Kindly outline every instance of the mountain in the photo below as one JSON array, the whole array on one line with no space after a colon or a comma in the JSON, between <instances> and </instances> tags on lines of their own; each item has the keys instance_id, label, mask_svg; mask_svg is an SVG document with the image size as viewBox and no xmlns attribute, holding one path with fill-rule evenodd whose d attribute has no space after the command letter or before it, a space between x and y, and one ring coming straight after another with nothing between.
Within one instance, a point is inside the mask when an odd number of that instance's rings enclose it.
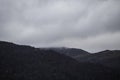
<instances>
[{"instance_id":1,"label":"mountain","mask_svg":"<svg viewBox=\"0 0 120 80\"><path fill-rule=\"evenodd\" d=\"M76 58L78 61L83 62L98 63L108 67L115 69L120 71L120 50L104 50L106 51L102 51L97 53L86 55L88 56L80 57Z\"/></svg>"},{"instance_id":2,"label":"mountain","mask_svg":"<svg viewBox=\"0 0 120 80\"><path fill-rule=\"evenodd\" d=\"M90 54L88 52L81 49L73 48L60 47L56 48L42 48L48 50L52 50L58 53L63 54L69 56L73 58L75 58L87 55Z\"/></svg>"},{"instance_id":3,"label":"mountain","mask_svg":"<svg viewBox=\"0 0 120 80\"><path fill-rule=\"evenodd\" d=\"M116 70L119 70L120 72L120 50L107 50L96 53L91 54L91 53L88 52L81 49L71 48L67 48L64 47L60 48L49 48L47 49L55 51L61 54L64 54L73 58L79 61L80 62L85 62L101 64L101 65L106 66L112 68Z\"/></svg>"},{"instance_id":4,"label":"mountain","mask_svg":"<svg viewBox=\"0 0 120 80\"><path fill-rule=\"evenodd\" d=\"M28 46L22 45L15 45L17 44L1 41L0 42L0 80L119 80L120 78L118 73L110 68L97 64L90 63L88 62L79 62L72 58L63 54L58 53L52 50L45 50Z\"/></svg>"}]
</instances>

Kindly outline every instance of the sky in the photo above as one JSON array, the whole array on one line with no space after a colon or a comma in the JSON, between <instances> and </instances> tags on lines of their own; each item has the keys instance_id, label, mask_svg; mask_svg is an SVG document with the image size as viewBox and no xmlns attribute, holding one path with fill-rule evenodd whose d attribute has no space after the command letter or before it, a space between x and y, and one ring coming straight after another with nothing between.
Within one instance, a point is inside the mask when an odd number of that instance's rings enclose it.
<instances>
[{"instance_id":1,"label":"sky","mask_svg":"<svg viewBox=\"0 0 120 80\"><path fill-rule=\"evenodd\" d=\"M13 42L19 44L29 45L37 47L63 47L78 48L83 49L90 52L97 52L103 50L109 49L110 50L116 50L114 49L120 50L120 0L0 0L0 40L2 41L6 41Z\"/></svg>"}]
</instances>

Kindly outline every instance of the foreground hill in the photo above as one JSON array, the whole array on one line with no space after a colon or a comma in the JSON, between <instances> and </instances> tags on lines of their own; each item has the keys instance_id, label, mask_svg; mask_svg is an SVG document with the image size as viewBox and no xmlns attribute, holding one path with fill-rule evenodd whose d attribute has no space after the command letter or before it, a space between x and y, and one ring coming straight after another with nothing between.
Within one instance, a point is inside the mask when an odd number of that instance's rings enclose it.
<instances>
[{"instance_id":1,"label":"foreground hill","mask_svg":"<svg viewBox=\"0 0 120 80\"><path fill-rule=\"evenodd\" d=\"M36 48L28 46L18 45L11 43L0 41L0 80L119 80L119 76L116 72L109 68L96 64L89 63L87 62L78 62L75 60L63 54L60 54L54 51L50 50L43 50Z\"/></svg>"}]
</instances>

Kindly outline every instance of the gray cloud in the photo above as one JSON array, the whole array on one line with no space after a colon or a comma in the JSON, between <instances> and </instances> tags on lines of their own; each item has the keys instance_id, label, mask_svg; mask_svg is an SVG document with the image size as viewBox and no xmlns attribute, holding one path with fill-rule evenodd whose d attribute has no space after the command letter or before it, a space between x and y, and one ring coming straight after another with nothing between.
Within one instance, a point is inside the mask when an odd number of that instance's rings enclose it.
<instances>
[{"instance_id":1,"label":"gray cloud","mask_svg":"<svg viewBox=\"0 0 120 80\"><path fill-rule=\"evenodd\" d=\"M120 49L120 46L118 46L119 42L120 22L120 11L119 7L120 1L118 0L0 0L0 40L3 40L10 41L22 44L26 44L41 47L59 46L76 47L85 49L91 51L96 51L104 49ZM110 41L109 44L107 38L111 35ZM115 38L117 34L118 38ZM91 47L90 45L91 45L95 45ZM104 38L102 37L100 36L104 36ZM92 40L92 44L91 43Z\"/></svg>"}]
</instances>

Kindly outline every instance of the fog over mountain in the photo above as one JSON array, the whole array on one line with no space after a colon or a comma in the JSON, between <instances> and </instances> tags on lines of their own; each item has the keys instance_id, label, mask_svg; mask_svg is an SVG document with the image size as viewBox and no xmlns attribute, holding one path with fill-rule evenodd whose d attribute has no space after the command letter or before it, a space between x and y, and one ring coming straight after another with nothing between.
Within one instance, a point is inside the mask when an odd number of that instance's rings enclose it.
<instances>
[{"instance_id":1,"label":"fog over mountain","mask_svg":"<svg viewBox=\"0 0 120 80\"><path fill-rule=\"evenodd\" d=\"M92 52L101 51L101 50L110 49L120 49L120 4L120 0L0 0L0 40L14 42L14 43L25 44L34 46L39 47L62 47L60 46L79 48Z\"/></svg>"}]
</instances>

